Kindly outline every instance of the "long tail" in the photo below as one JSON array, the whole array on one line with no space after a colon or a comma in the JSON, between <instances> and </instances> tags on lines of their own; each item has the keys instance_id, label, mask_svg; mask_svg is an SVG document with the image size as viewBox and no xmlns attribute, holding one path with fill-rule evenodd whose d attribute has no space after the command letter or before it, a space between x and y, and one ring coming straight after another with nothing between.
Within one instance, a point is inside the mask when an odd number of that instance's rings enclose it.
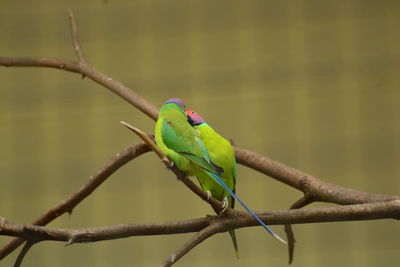
<instances>
[{"instance_id":1,"label":"long tail","mask_svg":"<svg viewBox=\"0 0 400 267\"><path fill-rule=\"evenodd\" d=\"M285 244L287 244L287 242L270 229L253 211L248 208L238 196L225 184L219 176L213 173L207 171L218 184L219 184L234 198L253 216L270 234L278 240Z\"/></svg>"},{"instance_id":2,"label":"long tail","mask_svg":"<svg viewBox=\"0 0 400 267\"><path fill-rule=\"evenodd\" d=\"M235 232L234 230L230 230L229 233L232 240L233 245L235 250L237 260L238 259L241 257L239 257L239 253L236 237Z\"/></svg>"}]
</instances>

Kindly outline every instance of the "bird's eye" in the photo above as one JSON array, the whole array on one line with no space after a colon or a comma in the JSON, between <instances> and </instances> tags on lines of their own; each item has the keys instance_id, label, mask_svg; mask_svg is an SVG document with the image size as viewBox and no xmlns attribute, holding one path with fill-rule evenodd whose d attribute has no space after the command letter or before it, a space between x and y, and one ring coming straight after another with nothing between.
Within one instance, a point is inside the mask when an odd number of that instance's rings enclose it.
<instances>
[{"instance_id":1,"label":"bird's eye","mask_svg":"<svg viewBox=\"0 0 400 267\"><path fill-rule=\"evenodd\" d=\"M194 110L193 112L192 110L191 114L195 114Z\"/></svg>"}]
</instances>

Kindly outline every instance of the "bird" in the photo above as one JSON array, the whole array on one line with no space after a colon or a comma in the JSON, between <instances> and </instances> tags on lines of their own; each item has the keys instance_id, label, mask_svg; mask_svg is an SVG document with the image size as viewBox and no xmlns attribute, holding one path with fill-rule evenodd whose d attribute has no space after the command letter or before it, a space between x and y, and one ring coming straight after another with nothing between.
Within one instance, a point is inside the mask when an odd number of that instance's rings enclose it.
<instances>
[{"instance_id":1,"label":"bird","mask_svg":"<svg viewBox=\"0 0 400 267\"><path fill-rule=\"evenodd\" d=\"M212 162L223 169L223 173L221 178L227 186L231 189L233 193L236 193L236 179L237 175L236 166L235 153L230 142L220 135L204 121L204 120L197 112L190 110L186 110L188 121L200 134L200 138L206 149ZM207 195L211 196L223 202L225 207L234 208L235 202L235 198L230 195L222 186L213 179L210 179L208 172L200 171L197 175L198 180L203 190L207 192ZM239 253L235 231L231 229L229 232L235 251L237 259L239 257ZM220 211L215 210L216 214L221 214L224 210Z\"/></svg>"},{"instance_id":2,"label":"bird","mask_svg":"<svg viewBox=\"0 0 400 267\"><path fill-rule=\"evenodd\" d=\"M177 168L184 172L189 176L196 176L204 191L209 191L208 196L212 195L213 189L207 188L208 182L201 182L205 179L212 180L222 186L225 191L245 208L269 233L282 242L286 244L286 242L276 234L251 210L247 207L233 191L235 187L231 185L232 189L219 177L224 177L224 169L213 162L209 155L207 149L200 138L201 132L193 127L189 122L185 109L186 107L183 100L178 98L173 98L166 101L161 107L155 127L155 138L156 144L165 155L175 164ZM224 204L221 213L225 211L229 205L229 199L224 197L223 202Z\"/></svg>"},{"instance_id":3,"label":"bird","mask_svg":"<svg viewBox=\"0 0 400 267\"><path fill-rule=\"evenodd\" d=\"M223 169L223 174L221 177L226 186L218 182L218 177L212 180L207 177L210 173L204 172L200 173L197 177L203 189L217 199L223 201L229 207L234 209L235 199L274 237L285 244L288 244L267 226L255 213L236 196L236 182L237 172L235 154L234 150L230 142L220 135L211 127L204 120L199 113L191 110L185 110L186 114L188 118L188 122L198 131L200 138L206 149L212 162ZM236 239L234 232L232 231L231 235L234 245L236 253L238 254ZM215 176L212 173L211 176Z\"/></svg>"},{"instance_id":4,"label":"bird","mask_svg":"<svg viewBox=\"0 0 400 267\"><path fill-rule=\"evenodd\" d=\"M177 168L184 172L189 176L194 176L199 169L203 169L213 173L218 174L220 168L213 164L210 160L207 152L198 135L198 132L188 123L183 100L176 97L165 102L161 108L159 114L155 127L155 138L156 144L165 155L175 164Z\"/></svg>"}]
</instances>

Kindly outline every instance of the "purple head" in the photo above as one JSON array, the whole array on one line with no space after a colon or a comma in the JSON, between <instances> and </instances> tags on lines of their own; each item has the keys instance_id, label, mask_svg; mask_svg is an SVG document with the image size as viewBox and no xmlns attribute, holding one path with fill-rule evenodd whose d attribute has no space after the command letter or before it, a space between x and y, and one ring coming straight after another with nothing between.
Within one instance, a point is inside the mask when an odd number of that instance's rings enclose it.
<instances>
[{"instance_id":1,"label":"purple head","mask_svg":"<svg viewBox=\"0 0 400 267\"><path fill-rule=\"evenodd\" d=\"M183 108L184 111L185 109L185 105L182 99L178 98L174 98L167 100L164 104L164 105L169 103L173 103L177 104Z\"/></svg>"},{"instance_id":2,"label":"purple head","mask_svg":"<svg viewBox=\"0 0 400 267\"><path fill-rule=\"evenodd\" d=\"M188 122L193 126L199 125L205 122L203 118L197 113L194 111L190 110L186 110L186 114L188 118Z\"/></svg>"}]
</instances>

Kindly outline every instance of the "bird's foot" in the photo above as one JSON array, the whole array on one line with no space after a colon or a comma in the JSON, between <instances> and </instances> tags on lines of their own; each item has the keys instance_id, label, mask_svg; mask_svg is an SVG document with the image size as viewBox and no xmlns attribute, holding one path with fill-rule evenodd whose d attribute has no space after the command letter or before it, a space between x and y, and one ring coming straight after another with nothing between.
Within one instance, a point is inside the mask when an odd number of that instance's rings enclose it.
<instances>
[{"instance_id":1,"label":"bird's foot","mask_svg":"<svg viewBox=\"0 0 400 267\"><path fill-rule=\"evenodd\" d=\"M209 201L212 195L210 191L206 191L207 199L207 201Z\"/></svg>"},{"instance_id":2,"label":"bird's foot","mask_svg":"<svg viewBox=\"0 0 400 267\"><path fill-rule=\"evenodd\" d=\"M169 169L173 167L174 166L174 162L168 158L167 157L163 157L161 160L166 166L167 169Z\"/></svg>"},{"instance_id":3,"label":"bird's foot","mask_svg":"<svg viewBox=\"0 0 400 267\"><path fill-rule=\"evenodd\" d=\"M225 196L222 202L224 204L222 205L221 210L219 214L221 215L225 213L228 208L228 200Z\"/></svg>"}]
</instances>

